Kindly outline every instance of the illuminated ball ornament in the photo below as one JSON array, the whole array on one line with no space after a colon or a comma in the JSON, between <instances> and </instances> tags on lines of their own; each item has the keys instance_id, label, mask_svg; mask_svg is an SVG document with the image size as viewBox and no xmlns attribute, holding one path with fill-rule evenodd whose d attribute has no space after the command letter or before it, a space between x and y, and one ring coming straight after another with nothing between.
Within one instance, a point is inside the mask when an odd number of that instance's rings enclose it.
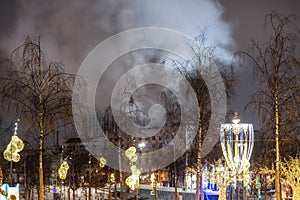
<instances>
[{"instance_id":1,"label":"illuminated ball ornament","mask_svg":"<svg viewBox=\"0 0 300 200\"><path fill-rule=\"evenodd\" d=\"M136 148L134 146L130 147L130 148L126 150L125 154L128 159L132 162L136 162L138 158L136 154Z\"/></svg>"},{"instance_id":2,"label":"illuminated ball ornament","mask_svg":"<svg viewBox=\"0 0 300 200\"><path fill-rule=\"evenodd\" d=\"M135 190L139 185L139 176L132 174L131 176L127 177L125 181L127 185L128 185L131 190Z\"/></svg>"},{"instance_id":3,"label":"illuminated ball ornament","mask_svg":"<svg viewBox=\"0 0 300 200\"><path fill-rule=\"evenodd\" d=\"M138 169L134 164L131 168L131 170L133 174L133 175L140 176L141 172L140 169Z\"/></svg>"}]
</instances>

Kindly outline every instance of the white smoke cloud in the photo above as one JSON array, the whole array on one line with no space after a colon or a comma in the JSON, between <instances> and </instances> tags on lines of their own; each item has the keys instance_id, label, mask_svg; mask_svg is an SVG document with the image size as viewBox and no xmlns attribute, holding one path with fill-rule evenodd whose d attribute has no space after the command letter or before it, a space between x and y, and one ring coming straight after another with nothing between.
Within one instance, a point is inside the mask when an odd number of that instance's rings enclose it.
<instances>
[{"instance_id":1,"label":"white smoke cloud","mask_svg":"<svg viewBox=\"0 0 300 200\"><path fill-rule=\"evenodd\" d=\"M181 32L191 37L195 37L205 29L208 44L219 47L219 54L223 56L228 54L224 48L233 44L230 24L222 20L222 16L223 10L222 6L215 1L207 0L191 0L187 1L173 0L164 0L142 1L138 0L122 1L114 0L106 1L102 0L82 1L78 0L72 1L32 1L18 1L16 10L18 18L17 22L10 24L14 27L12 33L0 39L1 47L5 52L10 52L24 41L27 35L31 36L35 41L40 35L42 48L49 60L53 60L60 61L65 64L70 71L75 72L79 68L80 64L90 50L100 42L112 35L131 28L150 26L154 26L170 28Z\"/></svg>"}]
</instances>

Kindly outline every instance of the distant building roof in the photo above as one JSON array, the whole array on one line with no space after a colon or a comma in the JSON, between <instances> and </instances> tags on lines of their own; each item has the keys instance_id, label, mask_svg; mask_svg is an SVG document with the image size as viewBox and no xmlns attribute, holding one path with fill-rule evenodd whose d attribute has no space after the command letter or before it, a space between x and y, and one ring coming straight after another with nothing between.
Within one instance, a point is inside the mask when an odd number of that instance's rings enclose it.
<instances>
[{"instance_id":1,"label":"distant building roof","mask_svg":"<svg viewBox=\"0 0 300 200\"><path fill-rule=\"evenodd\" d=\"M82 143L82 140L79 138L72 138L68 139L65 143L67 144L74 143Z\"/></svg>"}]
</instances>

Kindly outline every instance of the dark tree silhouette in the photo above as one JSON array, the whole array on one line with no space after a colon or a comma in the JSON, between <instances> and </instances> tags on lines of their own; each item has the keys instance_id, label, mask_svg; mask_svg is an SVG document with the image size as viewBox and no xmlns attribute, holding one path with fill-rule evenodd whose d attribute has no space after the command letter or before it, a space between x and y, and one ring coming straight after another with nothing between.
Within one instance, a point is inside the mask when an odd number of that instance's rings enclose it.
<instances>
[{"instance_id":1,"label":"dark tree silhouette","mask_svg":"<svg viewBox=\"0 0 300 200\"><path fill-rule=\"evenodd\" d=\"M292 21L293 16L284 16L274 11L266 15L266 23L271 29L272 34L269 39L265 44L261 45L253 40L253 53L243 52L242 55L252 63L254 67L255 76L259 78L260 84L258 90L253 97L253 102L249 103L257 110L262 122L262 128L261 132L266 136L273 138L275 140L271 148L276 148L275 163L275 179L276 199L281 199L280 186L280 156L285 156L282 148L285 146L292 146L291 141L297 141L295 133L299 131L299 122L300 84L300 64L296 57L296 53L295 48L297 36L292 30L293 26ZM292 142L299 145L299 143Z\"/></svg>"},{"instance_id":2,"label":"dark tree silhouette","mask_svg":"<svg viewBox=\"0 0 300 200\"><path fill-rule=\"evenodd\" d=\"M5 63L9 68L9 72L6 77L1 77L1 91L2 99L7 106L8 111L16 113L21 119L25 123L31 128L33 133L37 133L36 136L39 142L39 199L44 200L44 183L43 160L43 152L44 138L55 131L54 130L71 122L71 116L72 112L71 108L72 88L75 76L64 71L62 64L53 62L47 63L42 52L39 44L33 43L28 37L24 44L13 51L11 55L11 59Z\"/></svg>"}]
</instances>

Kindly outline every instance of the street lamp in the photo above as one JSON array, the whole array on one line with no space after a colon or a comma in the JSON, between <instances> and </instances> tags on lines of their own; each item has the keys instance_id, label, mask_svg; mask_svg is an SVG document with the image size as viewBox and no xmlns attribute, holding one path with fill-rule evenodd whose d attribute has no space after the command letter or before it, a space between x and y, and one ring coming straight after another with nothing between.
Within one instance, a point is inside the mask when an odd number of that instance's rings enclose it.
<instances>
[{"instance_id":1,"label":"street lamp","mask_svg":"<svg viewBox=\"0 0 300 200\"><path fill-rule=\"evenodd\" d=\"M250 165L249 161L252 153L254 141L254 132L252 124L241 123L239 118L237 112L234 112L234 116L232 122L233 123L222 124L220 131L220 138L222 150L224 157L229 168L233 172L236 177L241 177L245 171L249 169Z\"/></svg>"}]
</instances>

